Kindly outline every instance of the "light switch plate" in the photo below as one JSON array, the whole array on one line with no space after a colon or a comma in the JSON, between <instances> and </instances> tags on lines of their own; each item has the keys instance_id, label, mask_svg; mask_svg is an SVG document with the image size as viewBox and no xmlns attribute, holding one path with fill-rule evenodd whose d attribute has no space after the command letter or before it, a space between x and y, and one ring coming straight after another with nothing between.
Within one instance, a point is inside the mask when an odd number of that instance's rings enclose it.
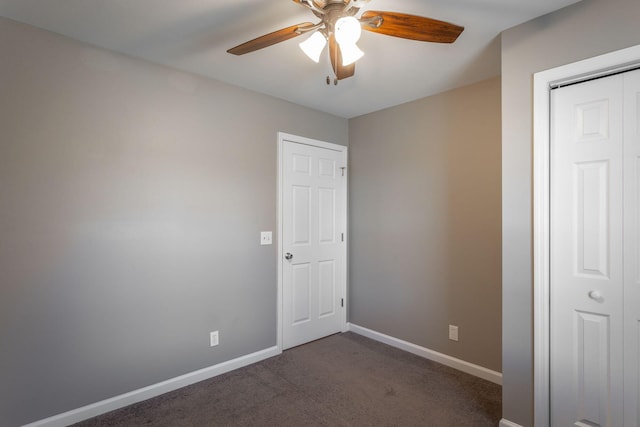
<instances>
[{"instance_id":1,"label":"light switch plate","mask_svg":"<svg viewBox=\"0 0 640 427\"><path fill-rule=\"evenodd\" d=\"M213 331L211 332L210 333L210 346L213 347L218 345L219 343L219 331Z\"/></svg>"},{"instance_id":2,"label":"light switch plate","mask_svg":"<svg viewBox=\"0 0 640 427\"><path fill-rule=\"evenodd\" d=\"M459 336L458 335L458 326L450 325L449 326L449 339L454 341L458 341Z\"/></svg>"},{"instance_id":3,"label":"light switch plate","mask_svg":"<svg viewBox=\"0 0 640 427\"><path fill-rule=\"evenodd\" d=\"M272 232L270 231L262 231L260 237L260 244L263 245L271 245L272 243Z\"/></svg>"}]
</instances>

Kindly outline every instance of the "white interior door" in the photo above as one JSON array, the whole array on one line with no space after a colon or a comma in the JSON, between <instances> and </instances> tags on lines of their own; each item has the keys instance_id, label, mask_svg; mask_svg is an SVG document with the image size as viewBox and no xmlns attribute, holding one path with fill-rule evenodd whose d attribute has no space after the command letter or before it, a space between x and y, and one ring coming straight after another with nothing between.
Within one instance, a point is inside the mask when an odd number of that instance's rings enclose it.
<instances>
[{"instance_id":1,"label":"white interior door","mask_svg":"<svg viewBox=\"0 0 640 427\"><path fill-rule=\"evenodd\" d=\"M284 350L344 330L346 318L346 147L325 144L321 147L284 139L281 148L281 203L282 227L281 231L282 281L282 342Z\"/></svg>"},{"instance_id":2,"label":"white interior door","mask_svg":"<svg viewBox=\"0 0 640 427\"><path fill-rule=\"evenodd\" d=\"M624 300L625 336L625 426L640 426L640 292L640 111L640 70L624 74L625 101L624 108L625 125L624 148L624 191L625 195L624 234L624 271L625 291Z\"/></svg>"},{"instance_id":3,"label":"white interior door","mask_svg":"<svg viewBox=\"0 0 640 427\"><path fill-rule=\"evenodd\" d=\"M550 335L551 425L588 427L603 426L623 426L623 299L624 292L623 249L623 74L557 89L552 92L551 179L551 232L550 241L551 331Z\"/></svg>"}]
</instances>

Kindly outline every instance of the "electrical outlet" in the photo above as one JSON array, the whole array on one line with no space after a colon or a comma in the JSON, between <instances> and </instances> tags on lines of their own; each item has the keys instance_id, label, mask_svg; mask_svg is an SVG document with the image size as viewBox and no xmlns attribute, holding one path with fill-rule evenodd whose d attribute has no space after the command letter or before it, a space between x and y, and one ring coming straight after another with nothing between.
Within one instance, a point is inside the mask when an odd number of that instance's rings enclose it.
<instances>
[{"instance_id":1,"label":"electrical outlet","mask_svg":"<svg viewBox=\"0 0 640 427\"><path fill-rule=\"evenodd\" d=\"M449 326L449 339L454 341L458 341L458 326L450 325Z\"/></svg>"},{"instance_id":2,"label":"electrical outlet","mask_svg":"<svg viewBox=\"0 0 640 427\"><path fill-rule=\"evenodd\" d=\"M212 331L214 332L210 332L210 347L213 347L218 345L219 343L219 332L217 331Z\"/></svg>"},{"instance_id":3,"label":"electrical outlet","mask_svg":"<svg viewBox=\"0 0 640 427\"><path fill-rule=\"evenodd\" d=\"M272 243L272 232L270 231L262 231L260 237L260 244L263 245L271 245Z\"/></svg>"}]
</instances>

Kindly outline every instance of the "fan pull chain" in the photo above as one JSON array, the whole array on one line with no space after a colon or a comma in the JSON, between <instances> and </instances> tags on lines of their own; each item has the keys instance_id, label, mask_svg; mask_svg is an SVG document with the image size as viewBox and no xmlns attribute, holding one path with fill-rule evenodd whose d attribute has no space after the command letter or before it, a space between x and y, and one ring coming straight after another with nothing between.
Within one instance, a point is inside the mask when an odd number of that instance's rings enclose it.
<instances>
[{"instance_id":1,"label":"fan pull chain","mask_svg":"<svg viewBox=\"0 0 640 427\"><path fill-rule=\"evenodd\" d=\"M338 49L335 49L335 62L330 59L330 63L334 63L337 64L338 62ZM332 69L334 73L334 77L333 82L336 87L338 83L338 79L336 75L335 77L335 70L332 65ZM329 85L330 85L331 81L330 76L327 76L326 79L326 84ZM329 50L329 56L331 56L331 52Z\"/></svg>"}]
</instances>

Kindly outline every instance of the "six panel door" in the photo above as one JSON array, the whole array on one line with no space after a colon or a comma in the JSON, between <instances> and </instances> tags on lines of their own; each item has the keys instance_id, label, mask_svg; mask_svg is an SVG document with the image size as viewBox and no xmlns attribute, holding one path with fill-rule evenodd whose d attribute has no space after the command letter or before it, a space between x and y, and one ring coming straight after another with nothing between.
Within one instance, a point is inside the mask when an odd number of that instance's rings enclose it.
<instances>
[{"instance_id":1,"label":"six panel door","mask_svg":"<svg viewBox=\"0 0 640 427\"><path fill-rule=\"evenodd\" d=\"M283 147L282 209L283 213L282 247L283 251L283 345L285 349L324 337L341 331L343 326L346 252L344 237L346 214L346 179L344 175L345 157L344 152L286 141Z\"/></svg>"}]
</instances>

